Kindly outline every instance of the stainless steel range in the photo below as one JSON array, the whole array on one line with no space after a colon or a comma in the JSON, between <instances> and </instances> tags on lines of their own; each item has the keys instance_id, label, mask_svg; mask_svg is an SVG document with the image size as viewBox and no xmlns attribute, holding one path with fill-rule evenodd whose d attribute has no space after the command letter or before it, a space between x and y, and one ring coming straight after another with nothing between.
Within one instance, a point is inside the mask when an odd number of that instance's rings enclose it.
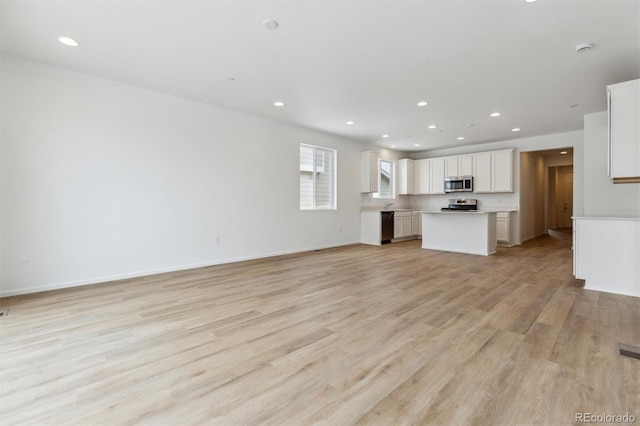
<instances>
[{"instance_id":1,"label":"stainless steel range","mask_svg":"<svg viewBox=\"0 0 640 426\"><path fill-rule=\"evenodd\" d=\"M477 205L478 207L477 199L449 199L449 203L448 207L445 207L440 210L445 211L457 211L462 212L477 211Z\"/></svg>"}]
</instances>

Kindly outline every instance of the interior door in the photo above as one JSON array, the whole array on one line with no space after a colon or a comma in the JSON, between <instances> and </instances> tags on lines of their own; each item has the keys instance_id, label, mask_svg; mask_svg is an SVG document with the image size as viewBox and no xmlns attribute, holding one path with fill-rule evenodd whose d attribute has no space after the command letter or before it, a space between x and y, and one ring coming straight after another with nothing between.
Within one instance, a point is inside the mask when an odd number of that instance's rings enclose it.
<instances>
[{"instance_id":1,"label":"interior door","mask_svg":"<svg viewBox=\"0 0 640 426\"><path fill-rule=\"evenodd\" d=\"M562 227L567 228L572 228L573 204L573 171L571 167L571 170L565 170L563 173L563 210Z\"/></svg>"}]
</instances>

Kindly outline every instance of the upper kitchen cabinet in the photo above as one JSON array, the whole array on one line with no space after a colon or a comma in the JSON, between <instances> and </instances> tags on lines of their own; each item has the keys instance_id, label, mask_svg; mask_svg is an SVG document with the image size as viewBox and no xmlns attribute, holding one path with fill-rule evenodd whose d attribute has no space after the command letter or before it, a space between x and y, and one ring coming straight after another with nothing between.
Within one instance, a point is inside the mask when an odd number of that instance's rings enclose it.
<instances>
[{"instance_id":1,"label":"upper kitchen cabinet","mask_svg":"<svg viewBox=\"0 0 640 426\"><path fill-rule=\"evenodd\" d=\"M513 192L513 177L512 164L513 152L512 148L507 150L503 150L492 152L491 163L491 192Z\"/></svg>"},{"instance_id":2,"label":"upper kitchen cabinet","mask_svg":"<svg viewBox=\"0 0 640 426\"><path fill-rule=\"evenodd\" d=\"M444 194L445 158L441 157L442 158L437 158L416 160L414 163L414 194Z\"/></svg>"},{"instance_id":3,"label":"upper kitchen cabinet","mask_svg":"<svg viewBox=\"0 0 640 426\"><path fill-rule=\"evenodd\" d=\"M607 86L609 135L609 177L616 183L640 183L640 79Z\"/></svg>"},{"instance_id":4,"label":"upper kitchen cabinet","mask_svg":"<svg viewBox=\"0 0 640 426\"><path fill-rule=\"evenodd\" d=\"M361 163L360 167L361 175L361 193L374 193L378 192L378 177L379 157L377 154L370 151L361 152Z\"/></svg>"},{"instance_id":5,"label":"upper kitchen cabinet","mask_svg":"<svg viewBox=\"0 0 640 426\"><path fill-rule=\"evenodd\" d=\"M445 157L445 177L468 176L473 175L472 159L472 155L461 155L457 156Z\"/></svg>"},{"instance_id":6,"label":"upper kitchen cabinet","mask_svg":"<svg viewBox=\"0 0 640 426\"><path fill-rule=\"evenodd\" d=\"M474 189L474 193L513 192L513 149L502 150L473 154L473 163Z\"/></svg>"},{"instance_id":7,"label":"upper kitchen cabinet","mask_svg":"<svg viewBox=\"0 0 640 426\"><path fill-rule=\"evenodd\" d=\"M430 159L422 159L420 160L414 160L414 194L430 194L430 182L431 178L430 171Z\"/></svg>"},{"instance_id":8,"label":"upper kitchen cabinet","mask_svg":"<svg viewBox=\"0 0 640 426\"><path fill-rule=\"evenodd\" d=\"M473 154L473 168L474 172L473 177L474 177L473 184L474 192L479 193L486 193L491 192L491 152L485 152L483 153Z\"/></svg>"},{"instance_id":9,"label":"upper kitchen cabinet","mask_svg":"<svg viewBox=\"0 0 640 426\"><path fill-rule=\"evenodd\" d=\"M445 177L454 177L459 176L458 169L458 159L457 155L452 157L445 157Z\"/></svg>"},{"instance_id":10,"label":"upper kitchen cabinet","mask_svg":"<svg viewBox=\"0 0 640 426\"><path fill-rule=\"evenodd\" d=\"M397 193L400 195L406 195L414 193L414 160L410 159L402 159L397 161Z\"/></svg>"},{"instance_id":11,"label":"upper kitchen cabinet","mask_svg":"<svg viewBox=\"0 0 640 426\"><path fill-rule=\"evenodd\" d=\"M445 164L445 158L444 157L440 158L435 158L429 159L430 163L431 180L430 193L433 194L444 194Z\"/></svg>"},{"instance_id":12,"label":"upper kitchen cabinet","mask_svg":"<svg viewBox=\"0 0 640 426\"><path fill-rule=\"evenodd\" d=\"M459 176L473 176L473 159L472 155L463 155L458 157L458 168Z\"/></svg>"}]
</instances>

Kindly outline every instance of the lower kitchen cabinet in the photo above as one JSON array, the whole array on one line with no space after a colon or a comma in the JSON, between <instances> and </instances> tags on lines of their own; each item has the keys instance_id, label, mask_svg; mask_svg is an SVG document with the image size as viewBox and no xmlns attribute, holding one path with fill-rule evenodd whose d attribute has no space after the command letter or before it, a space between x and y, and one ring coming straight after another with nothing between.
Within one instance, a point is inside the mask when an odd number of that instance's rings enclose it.
<instances>
[{"instance_id":1,"label":"lower kitchen cabinet","mask_svg":"<svg viewBox=\"0 0 640 426\"><path fill-rule=\"evenodd\" d=\"M409 237L417 235L413 231L413 217L412 212L399 212L395 211L394 230L394 238L396 239Z\"/></svg>"},{"instance_id":2,"label":"lower kitchen cabinet","mask_svg":"<svg viewBox=\"0 0 640 426\"><path fill-rule=\"evenodd\" d=\"M411 231L412 235L421 235L421 219L420 212L412 212L411 221Z\"/></svg>"},{"instance_id":3,"label":"lower kitchen cabinet","mask_svg":"<svg viewBox=\"0 0 640 426\"><path fill-rule=\"evenodd\" d=\"M421 217L420 212L404 211L384 211L372 210L370 211L361 211L361 235L360 242L364 244L381 245L382 240L388 240L388 237L383 237L383 217L385 213L393 213L393 236L392 240L399 240L416 238L417 235L421 235Z\"/></svg>"},{"instance_id":4,"label":"lower kitchen cabinet","mask_svg":"<svg viewBox=\"0 0 640 426\"><path fill-rule=\"evenodd\" d=\"M496 220L496 233L497 241L505 243L510 243L510 212L498 212Z\"/></svg>"}]
</instances>

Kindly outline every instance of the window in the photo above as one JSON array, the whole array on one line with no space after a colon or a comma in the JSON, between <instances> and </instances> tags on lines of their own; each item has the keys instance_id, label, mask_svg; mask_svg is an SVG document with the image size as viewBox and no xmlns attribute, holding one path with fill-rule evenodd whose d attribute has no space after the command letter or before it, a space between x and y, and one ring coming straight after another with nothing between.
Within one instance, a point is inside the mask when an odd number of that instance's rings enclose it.
<instances>
[{"instance_id":1,"label":"window","mask_svg":"<svg viewBox=\"0 0 640 426\"><path fill-rule=\"evenodd\" d=\"M300 144L300 209L304 210L323 209L336 209L336 150L302 144Z\"/></svg>"},{"instance_id":2,"label":"window","mask_svg":"<svg viewBox=\"0 0 640 426\"><path fill-rule=\"evenodd\" d=\"M378 159L378 165L379 175L378 173L379 192L372 194L373 198L394 199L395 197L395 186L394 163L393 161Z\"/></svg>"}]
</instances>

